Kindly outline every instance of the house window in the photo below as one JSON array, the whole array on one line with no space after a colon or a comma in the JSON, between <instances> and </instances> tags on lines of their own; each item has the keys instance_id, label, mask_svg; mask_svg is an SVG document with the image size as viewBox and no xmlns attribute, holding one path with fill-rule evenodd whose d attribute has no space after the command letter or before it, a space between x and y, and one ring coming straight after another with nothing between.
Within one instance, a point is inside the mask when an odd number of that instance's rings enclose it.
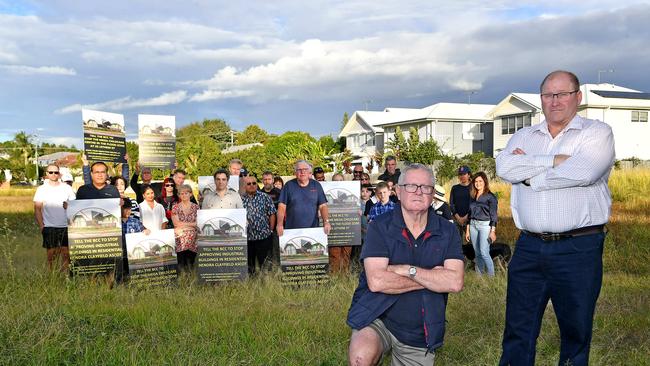
<instances>
[{"instance_id":1,"label":"house window","mask_svg":"<svg viewBox=\"0 0 650 366\"><path fill-rule=\"evenodd\" d=\"M631 122L648 122L648 111L631 111Z\"/></svg>"},{"instance_id":2,"label":"house window","mask_svg":"<svg viewBox=\"0 0 650 366\"><path fill-rule=\"evenodd\" d=\"M528 114L524 115L501 117L502 125L502 132L501 130L502 135L513 134L517 131L522 128L531 126L531 116Z\"/></svg>"}]
</instances>

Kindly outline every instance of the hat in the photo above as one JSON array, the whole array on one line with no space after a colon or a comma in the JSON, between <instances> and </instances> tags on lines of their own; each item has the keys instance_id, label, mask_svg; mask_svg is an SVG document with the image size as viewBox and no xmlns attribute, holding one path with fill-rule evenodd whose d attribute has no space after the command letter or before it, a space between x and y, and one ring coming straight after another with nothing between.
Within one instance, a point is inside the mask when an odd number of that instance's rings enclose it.
<instances>
[{"instance_id":1,"label":"hat","mask_svg":"<svg viewBox=\"0 0 650 366\"><path fill-rule=\"evenodd\" d=\"M73 181L73 177L72 176L69 172L64 172L61 178L61 180L64 182L71 182Z\"/></svg>"},{"instance_id":2,"label":"hat","mask_svg":"<svg viewBox=\"0 0 650 366\"><path fill-rule=\"evenodd\" d=\"M434 188L434 197L439 200L445 202L447 202L445 198L445 194L446 192L444 188L444 187L441 186L436 184Z\"/></svg>"},{"instance_id":3,"label":"hat","mask_svg":"<svg viewBox=\"0 0 650 366\"><path fill-rule=\"evenodd\" d=\"M240 171L239 177L240 175L240 177L244 177L248 175L248 171L245 168L241 168Z\"/></svg>"},{"instance_id":4,"label":"hat","mask_svg":"<svg viewBox=\"0 0 650 366\"><path fill-rule=\"evenodd\" d=\"M461 166L458 170L458 174L460 175L465 174L471 174L471 169L467 166Z\"/></svg>"},{"instance_id":5,"label":"hat","mask_svg":"<svg viewBox=\"0 0 650 366\"><path fill-rule=\"evenodd\" d=\"M322 167L316 167L313 172L316 173L323 173L324 171Z\"/></svg>"}]
</instances>

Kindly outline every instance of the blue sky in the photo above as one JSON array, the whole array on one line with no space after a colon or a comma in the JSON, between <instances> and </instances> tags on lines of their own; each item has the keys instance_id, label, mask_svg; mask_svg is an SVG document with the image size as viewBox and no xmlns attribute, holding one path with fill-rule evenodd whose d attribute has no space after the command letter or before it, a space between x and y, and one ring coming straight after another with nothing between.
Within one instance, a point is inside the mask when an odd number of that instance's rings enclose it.
<instances>
[{"instance_id":1,"label":"blue sky","mask_svg":"<svg viewBox=\"0 0 650 366\"><path fill-rule=\"evenodd\" d=\"M0 1L0 140L4 141L20 130L38 134L43 141L81 144L81 106L124 114L130 140L135 138L137 114L175 114L178 127L205 118L224 118L236 131L254 123L275 134L298 129L315 135L338 134L342 114L364 109L364 101L371 100L370 110L381 110L386 107L423 107L439 102L466 102L468 90L473 90L472 102L496 104L510 92L535 92L545 73L562 67L576 72L583 82L597 82L597 70L614 69L614 73L603 74L603 81L650 92L650 75L647 71L650 5L648 1L554 1L549 6L537 1L444 1L409 1L402 4L385 1L265 1L235 2L199 0L184 2L138 0L105 2L53 1Z\"/></svg>"}]
</instances>

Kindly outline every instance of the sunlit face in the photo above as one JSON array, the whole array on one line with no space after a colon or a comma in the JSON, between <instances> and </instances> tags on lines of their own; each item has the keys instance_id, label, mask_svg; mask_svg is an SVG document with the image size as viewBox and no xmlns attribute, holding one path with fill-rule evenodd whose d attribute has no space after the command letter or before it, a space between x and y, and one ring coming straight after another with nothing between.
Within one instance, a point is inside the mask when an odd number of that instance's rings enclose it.
<instances>
[{"instance_id":1,"label":"sunlit face","mask_svg":"<svg viewBox=\"0 0 650 366\"><path fill-rule=\"evenodd\" d=\"M46 173L45 171L46 178L50 180L52 182L57 182L59 179L60 175L60 171L58 167L54 165L51 165L46 168Z\"/></svg>"},{"instance_id":2,"label":"sunlit face","mask_svg":"<svg viewBox=\"0 0 650 366\"><path fill-rule=\"evenodd\" d=\"M238 163L232 163L229 165L229 169L230 175L235 176L239 176L241 171L242 165Z\"/></svg>"},{"instance_id":3,"label":"sunlit face","mask_svg":"<svg viewBox=\"0 0 650 366\"><path fill-rule=\"evenodd\" d=\"M153 189L147 189L143 194L145 201L150 202L151 202L154 200L155 196Z\"/></svg>"},{"instance_id":4,"label":"sunlit face","mask_svg":"<svg viewBox=\"0 0 650 366\"><path fill-rule=\"evenodd\" d=\"M107 171L105 166L101 164L96 164L92 169L91 174L91 178L94 185L98 186L102 186L106 184L107 176Z\"/></svg>"},{"instance_id":5,"label":"sunlit face","mask_svg":"<svg viewBox=\"0 0 650 366\"><path fill-rule=\"evenodd\" d=\"M390 160L385 163L386 169L389 172L387 173L393 174L396 172L396 168L397 164L395 160Z\"/></svg>"},{"instance_id":6,"label":"sunlit face","mask_svg":"<svg viewBox=\"0 0 650 366\"><path fill-rule=\"evenodd\" d=\"M184 184L185 178L185 174L177 172L173 176L173 180L177 187L179 187Z\"/></svg>"},{"instance_id":7,"label":"sunlit face","mask_svg":"<svg viewBox=\"0 0 650 366\"><path fill-rule=\"evenodd\" d=\"M398 185L396 188L399 199L403 209L412 212L420 212L427 211L433 200L433 194L423 194L419 187L414 193L405 192L407 191ZM427 171L419 169L412 170L409 170L404 178L404 184L427 185L431 186L433 184L431 175Z\"/></svg>"},{"instance_id":8,"label":"sunlit face","mask_svg":"<svg viewBox=\"0 0 650 366\"><path fill-rule=\"evenodd\" d=\"M247 176L244 180L246 193L250 194L254 194L257 190L258 189L258 185L256 180L255 177L249 176Z\"/></svg>"},{"instance_id":9,"label":"sunlit face","mask_svg":"<svg viewBox=\"0 0 650 366\"><path fill-rule=\"evenodd\" d=\"M227 189L228 179L228 178L225 173L218 173L214 178L217 191L222 191Z\"/></svg>"},{"instance_id":10,"label":"sunlit face","mask_svg":"<svg viewBox=\"0 0 650 366\"><path fill-rule=\"evenodd\" d=\"M311 168L308 164L304 163L300 162L295 169L295 175L298 181L298 182L303 184L307 183L310 177L311 173Z\"/></svg>"},{"instance_id":11,"label":"sunlit face","mask_svg":"<svg viewBox=\"0 0 650 366\"><path fill-rule=\"evenodd\" d=\"M368 174L364 173L363 172L361 180L361 184L368 184L370 183L370 179Z\"/></svg>"},{"instance_id":12,"label":"sunlit face","mask_svg":"<svg viewBox=\"0 0 650 366\"><path fill-rule=\"evenodd\" d=\"M169 196L174 193L173 192L175 185L173 182L168 182L164 184L164 187L167 194L167 196Z\"/></svg>"},{"instance_id":13,"label":"sunlit face","mask_svg":"<svg viewBox=\"0 0 650 366\"><path fill-rule=\"evenodd\" d=\"M344 179L343 175L339 174L337 174L333 176L332 180L335 181L343 181Z\"/></svg>"},{"instance_id":14,"label":"sunlit face","mask_svg":"<svg viewBox=\"0 0 650 366\"><path fill-rule=\"evenodd\" d=\"M478 191L483 191L485 187L485 182L482 177L478 176L474 178L474 188Z\"/></svg>"},{"instance_id":15,"label":"sunlit face","mask_svg":"<svg viewBox=\"0 0 650 366\"><path fill-rule=\"evenodd\" d=\"M115 182L115 186L120 194L123 195L124 192L126 188L125 185L124 181L121 179L117 179Z\"/></svg>"},{"instance_id":16,"label":"sunlit face","mask_svg":"<svg viewBox=\"0 0 650 366\"><path fill-rule=\"evenodd\" d=\"M276 188L281 190L283 187L283 183L279 181L277 181L273 183L273 186Z\"/></svg>"},{"instance_id":17,"label":"sunlit face","mask_svg":"<svg viewBox=\"0 0 650 366\"><path fill-rule=\"evenodd\" d=\"M363 173L363 169L362 167L357 165L357 166L354 167L353 172L353 180L361 180L362 175Z\"/></svg>"},{"instance_id":18,"label":"sunlit face","mask_svg":"<svg viewBox=\"0 0 650 366\"><path fill-rule=\"evenodd\" d=\"M273 185L273 175L269 174L265 175L263 175L262 180L263 185L265 190L270 190Z\"/></svg>"},{"instance_id":19,"label":"sunlit face","mask_svg":"<svg viewBox=\"0 0 650 366\"><path fill-rule=\"evenodd\" d=\"M180 200L183 202L189 202L191 197L191 192L185 189L183 189L179 194Z\"/></svg>"},{"instance_id":20,"label":"sunlit face","mask_svg":"<svg viewBox=\"0 0 650 366\"><path fill-rule=\"evenodd\" d=\"M371 193L369 189L367 188L361 188L361 196L362 200L366 201L366 200L370 199L371 195Z\"/></svg>"},{"instance_id":21,"label":"sunlit face","mask_svg":"<svg viewBox=\"0 0 650 366\"><path fill-rule=\"evenodd\" d=\"M121 211L122 215L122 218L128 218L131 214L131 208L129 207L123 207Z\"/></svg>"},{"instance_id":22,"label":"sunlit face","mask_svg":"<svg viewBox=\"0 0 650 366\"><path fill-rule=\"evenodd\" d=\"M151 170L147 169L146 169L142 171L142 177L143 181L151 181L152 177L152 175Z\"/></svg>"},{"instance_id":23,"label":"sunlit face","mask_svg":"<svg viewBox=\"0 0 650 366\"><path fill-rule=\"evenodd\" d=\"M390 192L388 188L379 188L378 190L377 188L375 193L378 199L384 204L388 202L390 197Z\"/></svg>"},{"instance_id":24,"label":"sunlit face","mask_svg":"<svg viewBox=\"0 0 650 366\"><path fill-rule=\"evenodd\" d=\"M552 126L563 127L569 123L577 113L578 106L581 102L582 94L578 91L563 98L559 96L552 96L549 98L541 97L543 112L547 123ZM571 79L567 74L559 73L546 80L541 92L542 95L547 94L573 92L579 87L572 84Z\"/></svg>"}]
</instances>

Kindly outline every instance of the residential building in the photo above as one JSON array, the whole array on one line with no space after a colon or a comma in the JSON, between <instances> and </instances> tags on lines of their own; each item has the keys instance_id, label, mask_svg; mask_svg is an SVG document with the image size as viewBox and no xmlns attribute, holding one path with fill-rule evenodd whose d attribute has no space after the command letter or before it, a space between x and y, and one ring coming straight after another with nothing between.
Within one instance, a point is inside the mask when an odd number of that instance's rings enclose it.
<instances>
[{"instance_id":1,"label":"residential building","mask_svg":"<svg viewBox=\"0 0 650 366\"><path fill-rule=\"evenodd\" d=\"M383 154L385 145L394 137L397 128L399 126L405 138L409 138L411 128L416 128L420 141L434 139L445 153L455 155L463 155L482 151L488 156L492 156L493 149L492 126L492 119L486 116L495 106L483 104L449 103L438 103L421 109L409 108L387 108L382 111L355 111L338 136L346 138L346 146L356 158L355 163L361 163L365 166L377 152Z\"/></svg>"}]
</instances>

